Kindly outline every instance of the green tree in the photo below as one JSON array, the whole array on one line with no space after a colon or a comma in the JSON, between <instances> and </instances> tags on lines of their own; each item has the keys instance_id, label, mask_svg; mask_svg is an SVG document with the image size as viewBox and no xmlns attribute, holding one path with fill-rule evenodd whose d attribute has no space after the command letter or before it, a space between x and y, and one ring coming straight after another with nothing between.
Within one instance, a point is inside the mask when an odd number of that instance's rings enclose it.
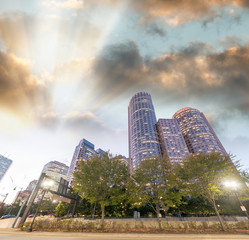
<instances>
[{"instance_id":1,"label":"green tree","mask_svg":"<svg viewBox=\"0 0 249 240\"><path fill-rule=\"evenodd\" d=\"M184 199L184 203L186 203L181 206L181 210L182 214L201 215L201 216L214 215L215 213L215 212L212 206L209 201L205 198L199 197L185 197Z\"/></svg>"},{"instance_id":2,"label":"green tree","mask_svg":"<svg viewBox=\"0 0 249 240\"><path fill-rule=\"evenodd\" d=\"M149 204L156 214L158 222L159 229L162 229L161 225L160 216L160 208L163 208L166 212L169 207L175 207L180 205L182 197L182 192L177 190L176 174L175 176L174 171L173 165L170 164L169 160L165 158L156 157L154 158L144 159L137 168L132 176L133 182L130 183L129 191L130 201L137 205L137 206Z\"/></svg>"},{"instance_id":3,"label":"green tree","mask_svg":"<svg viewBox=\"0 0 249 240\"><path fill-rule=\"evenodd\" d=\"M234 164L229 156L225 156L218 153L214 153L208 154L200 153L198 154L192 154L184 160L184 163L181 167L179 164L178 172L179 182L181 182L182 189L186 191L186 194L190 195L194 197L202 197L208 200L213 207L220 223L223 231L225 230L224 225L217 208L216 199L220 195L224 192L223 181L228 177L240 177L238 172Z\"/></svg>"},{"instance_id":4,"label":"green tree","mask_svg":"<svg viewBox=\"0 0 249 240\"><path fill-rule=\"evenodd\" d=\"M74 174L75 179L73 188L81 197L86 199L93 203L100 204L101 208L102 222L102 227L104 224L105 207L119 203L125 198L125 192L126 184L129 178L129 173L127 167L118 156L114 157L110 153L106 153L101 156L97 155L90 159L84 161L80 161L78 169Z\"/></svg>"},{"instance_id":5,"label":"green tree","mask_svg":"<svg viewBox=\"0 0 249 240\"><path fill-rule=\"evenodd\" d=\"M62 202L57 205L55 210L57 218L58 217L62 217L66 215L68 211L69 207L69 204L67 203Z\"/></svg>"},{"instance_id":6,"label":"green tree","mask_svg":"<svg viewBox=\"0 0 249 240\"><path fill-rule=\"evenodd\" d=\"M47 199L45 200L43 200L40 206L39 211L40 212L44 214L46 214L55 213L56 207L58 203L51 201L53 200Z\"/></svg>"}]
</instances>

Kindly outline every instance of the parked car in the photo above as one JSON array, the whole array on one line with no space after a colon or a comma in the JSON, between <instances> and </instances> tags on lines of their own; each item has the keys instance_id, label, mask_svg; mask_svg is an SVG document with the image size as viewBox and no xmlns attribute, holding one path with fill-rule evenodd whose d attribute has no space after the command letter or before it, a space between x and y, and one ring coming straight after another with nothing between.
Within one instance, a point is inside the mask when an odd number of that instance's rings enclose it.
<instances>
[{"instance_id":1,"label":"parked car","mask_svg":"<svg viewBox=\"0 0 249 240\"><path fill-rule=\"evenodd\" d=\"M30 218L34 217L35 214L31 214L27 217ZM40 216L38 214L35 216Z\"/></svg>"},{"instance_id":2,"label":"parked car","mask_svg":"<svg viewBox=\"0 0 249 240\"><path fill-rule=\"evenodd\" d=\"M17 216L13 215L3 215L1 218L1 219L14 218Z\"/></svg>"}]
</instances>

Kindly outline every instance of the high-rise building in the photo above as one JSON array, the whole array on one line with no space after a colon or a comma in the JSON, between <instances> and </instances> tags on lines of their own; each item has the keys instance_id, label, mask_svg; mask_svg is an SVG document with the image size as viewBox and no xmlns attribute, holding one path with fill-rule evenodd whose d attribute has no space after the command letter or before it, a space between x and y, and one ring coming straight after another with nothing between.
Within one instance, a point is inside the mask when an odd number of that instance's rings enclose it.
<instances>
[{"instance_id":1,"label":"high-rise building","mask_svg":"<svg viewBox=\"0 0 249 240\"><path fill-rule=\"evenodd\" d=\"M141 160L144 159L160 155L160 152L158 139L155 125L157 120L152 102L151 95L145 92L139 92L134 95L131 99L129 103L128 110L128 122L129 144L129 160L130 170L135 169L138 165Z\"/></svg>"},{"instance_id":2,"label":"high-rise building","mask_svg":"<svg viewBox=\"0 0 249 240\"><path fill-rule=\"evenodd\" d=\"M173 119L176 119L183 135L188 148L190 153L195 153L202 152L207 153L215 152L219 152L225 155L227 154L224 148L204 115L199 110L188 107L182 109L178 111L174 114Z\"/></svg>"},{"instance_id":3,"label":"high-rise building","mask_svg":"<svg viewBox=\"0 0 249 240\"><path fill-rule=\"evenodd\" d=\"M34 191L32 190L36 187L38 180L32 180L27 187L26 190L30 191Z\"/></svg>"},{"instance_id":4,"label":"high-rise building","mask_svg":"<svg viewBox=\"0 0 249 240\"><path fill-rule=\"evenodd\" d=\"M11 160L7 158L2 155L0 155L0 182L4 176L12 163L12 160Z\"/></svg>"},{"instance_id":5,"label":"high-rise building","mask_svg":"<svg viewBox=\"0 0 249 240\"><path fill-rule=\"evenodd\" d=\"M23 202L27 199L28 199L32 191L28 190L22 190L24 191L19 191L13 201L12 204L17 203Z\"/></svg>"},{"instance_id":6,"label":"high-rise building","mask_svg":"<svg viewBox=\"0 0 249 240\"><path fill-rule=\"evenodd\" d=\"M161 151L162 155L168 157L168 158L172 164L177 163L181 164L184 158L188 156L189 152L180 129L176 120L174 119L159 119L156 125L158 133Z\"/></svg>"},{"instance_id":7,"label":"high-rise building","mask_svg":"<svg viewBox=\"0 0 249 240\"><path fill-rule=\"evenodd\" d=\"M101 149L97 149L95 152L95 145L85 139L82 139L76 147L74 153L68 172L67 176L67 180L69 183L69 185L72 185L73 181L73 173L76 169L77 171L78 165L80 160L86 160L96 155L100 155L104 153L105 152Z\"/></svg>"},{"instance_id":8,"label":"high-rise building","mask_svg":"<svg viewBox=\"0 0 249 240\"><path fill-rule=\"evenodd\" d=\"M46 174L54 179L59 182L60 180L60 178L65 178L66 180L69 167L65 164L57 161L51 161L46 164L45 164L43 168L42 173L46 173Z\"/></svg>"}]
</instances>

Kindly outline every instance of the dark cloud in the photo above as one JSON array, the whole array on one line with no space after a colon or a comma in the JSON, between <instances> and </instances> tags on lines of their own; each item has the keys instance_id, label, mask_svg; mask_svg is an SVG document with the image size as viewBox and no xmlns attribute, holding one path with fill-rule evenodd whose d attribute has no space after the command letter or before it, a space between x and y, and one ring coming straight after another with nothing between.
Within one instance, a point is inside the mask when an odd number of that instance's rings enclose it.
<instances>
[{"instance_id":1,"label":"dark cloud","mask_svg":"<svg viewBox=\"0 0 249 240\"><path fill-rule=\"evenodd\" d=\"M244 114L248 114L249 110L249 100L248 96L249 88L249 45L241 46L230 48L222 52L214 52L211 46L207 44L195 42L190 44L185 48L179 49L155 59L143 60L135 44L132 42L116 46L109 46L106 50L106 54L99 57L96 61L94 67L94 72L98 79L98 87L105 90L106 94L112 93L112 97L116 97L123 92L129 92L131 88L135 89L145 90L159 94L169 102L173 101L186 102L193 100L201 102L203 105L206 102L219 104L224 111L238 111ZM118 89L118 91L113 91L113 89Z\"/></svg>"},{"instance_id":2,"label":"dark cloud","mask_svg":"<svg viewBox=\"0 0 249 240\"><path fill-rule=\"evenodd\" d=\"M202 101L219 102L223 108L232 111L239 110L243 113L248 114L249 106L248 92L249 90L249 45L231 48L222 52L215 53L210 50L205 50L206 54L203 56L203 49L205 49L205 45L196 43L194 48L192 46L175 53L164 56L151 62L150 69L148 70L154 72L154 78L164 86L166 91L173 90L176 94L178 99L184 99L193 98Z\"/></svg>"},{"instance_id":3,"label":"dark cloud","mask_svg":"<svg viewBox=\"0 0 249 240\"><path fill-rule=\"evenodd\" d=\"M146 32L149 34L154 35L160 35L158 36L163 37L167 36L167 33L165 29L164 29L156 23L152 23L146 28Z\"/></svg>"},{"instance_id":4,"label":"dark cloud","mask_svg":"<svg viewBox=\"0 0 249 240\"><path fill-rule=\"evenodd\" d=\"M129 42L127 43L114 45L106 47L100 56L97 57L93 64L93 71L94 77L97 81L96 88L96 96L102 98L108 93L110 98L119 94L125 89L134 88L138 85L144 84L144 79L146 70L143 64L143 60L140 54L136 44L133 42Z\"/></svg>"},{"instance_id":5,"label":"dark cloud","mask_svg":"<svg viewBox=\"0 0 249 240\"><path fill-rule=\"evenodd\" d=\"M17 58L13 55L4 53L5 52L0 51L0 105L12 111L21 111L28 108L32 109L40 107L40 104L48 105L49 100L45 86L39 83L37 77L31 74L30 71L29 65L22 60Z\"/></svg>"}]
</instances>

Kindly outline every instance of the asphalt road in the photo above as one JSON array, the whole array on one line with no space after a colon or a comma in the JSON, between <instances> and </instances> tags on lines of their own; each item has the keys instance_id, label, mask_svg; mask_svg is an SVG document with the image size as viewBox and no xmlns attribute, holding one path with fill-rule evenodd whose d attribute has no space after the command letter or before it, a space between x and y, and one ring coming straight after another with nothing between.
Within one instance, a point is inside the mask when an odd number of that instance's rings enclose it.
<instances>
[{"instance_id":1,"label":"asphalt road","mask_svg":"<svg viewBox=\"0 0 249 240\"><path fill-rule=\"evenodd\" d=\"M39 232L35 232L29 233L11 229L9 230L0 230L0 239L3 240L60 240L58 239L67 240L77 240L81 239L86 240L97 240L101 239L106 240L134 240L138 239L151 240L206 240L231 240L235 239L240 240L249 239L249 235L233 234L235 235L227 234L131 234L123 233L125 234L115 233L112 234L108 233L100 234L102 233L59 233Z\"/></svg>"}]
</instances>

